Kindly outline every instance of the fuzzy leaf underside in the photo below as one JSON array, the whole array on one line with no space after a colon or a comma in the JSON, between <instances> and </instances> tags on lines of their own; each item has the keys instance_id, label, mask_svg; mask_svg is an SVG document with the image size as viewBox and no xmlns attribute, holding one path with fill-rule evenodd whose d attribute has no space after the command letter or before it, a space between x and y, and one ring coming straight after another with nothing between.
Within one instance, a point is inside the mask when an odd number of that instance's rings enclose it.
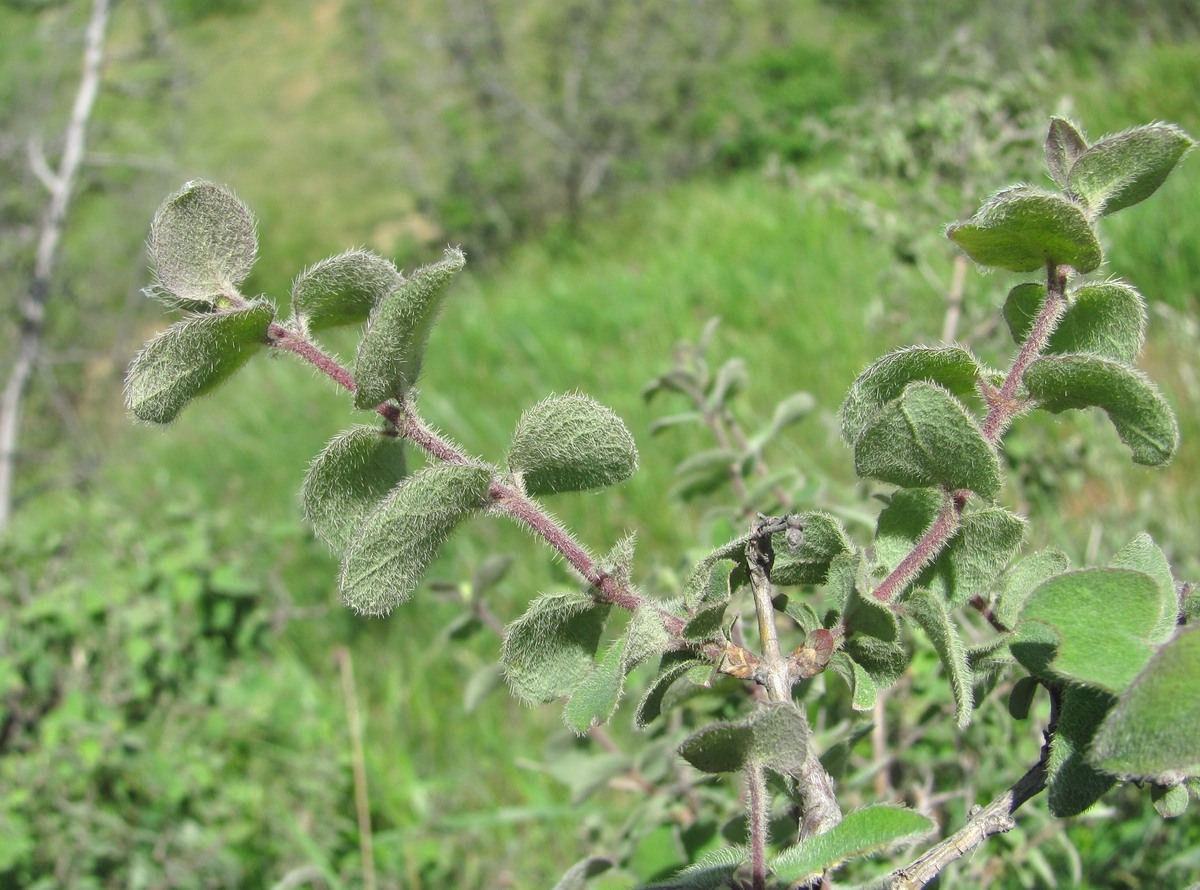
<instances>
[{"instance_id":1,"label":"fuzzy leaf underside","mask_svg":"<svg viewBox=\"0 0 1200 890\"><path fill-rule=\"evenodd\" d=\"M274 315L274 307L261 300L243 309L224 310L189 317L174 324L147 343L131 364L126 381L126 405L134 415L144 421L164 424L173 421L189 401L214 390L247 361L255 351L265 345L267 332Z\"/></svg>"},{"instance_id":2,"label":"fuzzy leaf underside","mask_svg":"<svg viewBox=\"0 0 1200 890\"><path fill-rule=\"evenodd\" d=\"M1160 625L1164 604L1156 581L1142 572L1128 569L1099 568L1072 571L1052 577L1033 590L1022 608L1011 647L1014 656L1030 673L1048 680L1063 680L1095 686L1119 695L1145 667L1155 648L1153 641Z\"/></svg>"},{"instance_id":3,"label":"fuzzy leaf underside","mask_svg":"<svg viewBox=\"0 0 1200 890\"><path fill-rule=\"evenodd\" d=\"M931 819L911 809L880 804L847 813L841 822L826 832L806 839L775 857L770 863L774 878L791 886L800 884L836 867L847 860L872 856L899 845L914 842L930 834L937 827Z\"/></svg>"},{"instance_id":4,"label":"fuzzy leaf underside","mask_svg":"<svg viewBox=\"0 0 1200 890\"><path fill-rule=\"evenodd\" d=\"M1070 295L1072 301L1050 338L1044 353L1052 355L1089 354L1127 364L1132 363L1140 352L1144 342L1146 326L1146 308L1144 298L1135 288L1122 282L1083 285ZM1004 306L1004 316L1014 340L1020 345L1026 340L1045 299L1045 285L1026 283L1013 288Z\"/></svg>"},{"instance_id":5,"label":"fuzzy leaf underside","mask_svg":"<svg viewBox=\"0 0 1200 890\"><path fill-rule=\"evenodd\" d=\"M292 312L308 331L314 332L339 326L365 322L376 305L404 283L404 279L390 261L366 250L352 250L319 262L299 275L292 285Z\"/></svg>"},{"instance_id":6,"label":"fuzzy leaf underside","mask_svg":"<svg viewBox=\"0 0 1200 890\"><path fill-rule=\"evenodd\" d=\"M573 592L543 595L534 600L523 615L509 626L502 653L502 661L510 688L519 699L531 703L548 702L571 694L593 669L601 637L611 606L597 602L585 593Z\"/></svg>"},{"instance_id":7,"label":"fuzzy leaf underside","mask_svg":"<svg viewBox=\"0 0 1200 890\"><path fill-rule=\"evenodd\" d=\"M160 286L179 300L215 306L220 299L234 296L254 264L257 248L254 218L250 211L228 188L202 179L187 183L164 201L154 217L148 245L151 262Z\"/></svg>"},{"instance_id":8,"label":"fuzzy leaf underside","mask_svg":"<svg viewBox=\"0 0 1200 890\"><path fill-rule=\"evenodd\" d=\"M448 537L461 522L488 504L491 470L483 467L442 464L425 468L398 485L368 518L346 552L342 565L339 584L344 601L358 613L370 615L385 615L411 595Z\"/></svg>"},{"instance_id":9,"label":"fuzzy leaf underside","mask_svg":"<svg viewBox=\"0 0 1200 890\"><path fill-rule=\"evenodd\" d=\"M518 422L509 451L508 466L515 473L519 473L525 490L534 495L602 488L628 479L637 468L637 450L633 439L625 425L615 413L589 398L579 395L567 395L549 398L529 408Z\"/></svg>"},{"instance_id":10,"label":"fuzzy leaf underside","mask_svg":"<svg viewBox=\"0 0 1200 890\"><path fill-rule=\"evenodd\" d=\"M886 405L898 398L910 383L921 381L937 384L956 395L963 396L974 392L979 378L986 372L970 352L959 347L910 347L895 351L876 361L856 378L840 410L842 436L847 444L853 446L866 428Z\"/></svg>"},{"instance_id":11,"label":"fuzzy leaf underside","mask_svg":"<svg viewBox=\"0 0 1200 890\"><path fill-rule=\"evenodd\" d=\"M1200 625L1180 629L1174 637L1156 652L1145 669L1122 694L1098 731L1088 755L1089 763L1123 778L1172 783L1184 777L1200 775L1200 697L1195 688L1200 673Z\"/></svg>"},{"instance_id":12,"label":"fuzzy leaf underside","mask_svg":"<svg viewBox=\"0 0 1200 890\"><path fill-rule=\"evenodd\" d=\"M854 448L855 468L858 475L906 487L940 486L949 490L970 489L985 498L994 498L1000 487L1000 471L998 458L985 439L977 423L954 396L940 387L922 382L908 384L898 399L885 406L857 439Z\"/></svg>"},{"instance_id":13,"label":"fuzzy leaf underside","mask_svg":"<svg viewBox=\"0 0 1200 890\"><path fill-rule=\"evenodd\" d=\"M418 381L428 337L442 306L448 285L465 264L465 257L461 250L447 249L443 261L420 268L400 287L392 291L377 303L369 318L366 330L359 345L354 371L356 387L355 406L361 409L370 409L391 398L405 398Z\"/></svg>"},{"instance_id":14,"label":"fuzzy leaf underside","mask_svg":"<svg viewBox=\"0 0 1200 890\"><path fill-rule=\"evenodd\" d=\"M1103 258L1100 245L1082 207L1058 195L1028 186L1017 186L1000 192L988 199L969 222L950 226L946 234L976 263L1020 273L1041 270L1049 263L1071 266L1081 273L1090 272L1099 266Z\"/></svg>"},{"instance_id":15,"label":"fuzzy leaf underside","mask_svg":"<svg viewBox=\"0 0 1200 890\"><path fill-rule=\"evenodd\" d=\"M1194 145L1194 141L1177 126L1166 124L1153 124L1132 129L1098 141L1079 154L1071 166L1066 185L1069 191L1084 200L1092 211L1101 215L1107 215L1141 202L1157 190L1175 166Z\"/></svg>"},{"instance_id":16,"label":"fuzzy leaf underside","mask_svg":"<svg viewBox=\"0 0 1200 890\"><path fill-rule=\"evenodd\" d=\"M1024 376L1024 384L1039 406L1053 413L1059 413L1066 410L1099 407L1107 414L1121 440L1130 448L1135 463L1150 466L1162 466L1170 461L1178 447L1179 435L1176 419L1170 407L1154 385L1142 374L1126 365L1096 356L1081 355L1043 356L1031 363Z\"/></svg>"},{"instance_id":17,"label":"fuzzy leaf underside","mask_svg":"<svg viewBox=\"0 0 1200 890\"><path fill-rule=\"evenodd\" d=\"M406 474L403 440L373 427L357 426L335 437L314 460L301 490L301 502L305 517L320 538L338 553L343 553L362 524Z\"/></svg>"}]
</instances>

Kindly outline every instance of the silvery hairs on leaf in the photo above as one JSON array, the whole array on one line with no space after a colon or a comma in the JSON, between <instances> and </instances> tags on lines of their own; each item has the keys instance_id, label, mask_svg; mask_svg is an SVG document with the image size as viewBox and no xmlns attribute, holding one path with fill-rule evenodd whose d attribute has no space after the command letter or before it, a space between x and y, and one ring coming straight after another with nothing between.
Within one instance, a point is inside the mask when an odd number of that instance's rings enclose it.
<instances>
[{"instance_id":1,"label":"silvery hairs on leaf","mask_svg":"<svg viewBox=\"0 0 1200 890\"><path fill-rule=\"evenodd\" d=\"M160 286L179 300L216 305L220 299L237 295L239 287L249 273L256 259L257 243L254 219L249 209L226 187L202 179L187 183L162 204L153 219L148 246L152 264Z\"/></svg>"}]
</instances>

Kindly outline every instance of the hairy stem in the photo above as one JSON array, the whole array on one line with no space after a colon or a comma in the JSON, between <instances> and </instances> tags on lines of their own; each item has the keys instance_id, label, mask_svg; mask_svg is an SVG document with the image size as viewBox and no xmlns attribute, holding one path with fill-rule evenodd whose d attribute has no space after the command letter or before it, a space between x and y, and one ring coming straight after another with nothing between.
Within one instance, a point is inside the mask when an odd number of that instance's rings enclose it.
<instances>
[{"instance_id":1,"label":"hairy stem","mask_svg":"<svg viewBox=\"0 0 1200 890\"><path fill-rule=\"evenodd\" d=\"M1047 281L1047 297L1027 338L1019 350L999 390L985 387L985 396L989 409L981 428L985 439L994 449L1014 418L1026 408L1026 401L1020 395L1025 372L1031 363L1043 353L1067 306L1066 287L1068 268L1048 261L1046 269ZM960 518L971 493L968 489L945 493L942 505L932 524L911 552L903 559L874 591L873 596L882 603L890 602L910 584L924 568L936 560L957 531Z\"/></svg>"},{"instance_id":2,"label":"hairy stem","mask_svg":"<svg viewBox=\"0 0 1200 890\"><path fill-rule=\"evenodd\" d=\"M767 874L766 849L769 838L769 801L764 770L758 763L751 761L746 768L746 777L748 796L748 810L751 859L752 887L756 890L765 890Z\"/></svg>"},{"instance_id":3,"label":"hairy stem","mask_svg":"<svg viewBox=\"0 0 1200 890\"><path fill-rule=\"evenodd\" d=\"M727 649L718 641L696 644L685 641L683 636L685 621L653 604L619 579L602 570L593 556L559 523L536 502L514 487L494 479L489 491L495 511L508 516L526 527L564 558L587 582L601 600L631 611L647 606L655 608L665 629L680 645L692 648L718 664L722 664ZM376 406L375 410L397 428L401 435L436 459L452 465L474 465L480 463L428 426L410 403L388 401ZM269 345L292 353L315 367L351 393L356 389L352 373L302 333L278 324L271 324L267 337Z\"/></svg>"},{"instance_id":4,"label":"hairy stem","mask_svg":"<svg viewBox=\"0 0 1200 890\"><path fill-rule=\"evenodd\" d=\"M761 649L761 663L755 677L766 689L770 701L785 702L797 709L802 722L806 753L803 763L794 775L802 800L800 834L802 838L822 833L840 822L842 814L834 793L832 780L820 762L812 743L812 736L805 711L794 703L791 693L792 682L790 665L779 644L773 600L774 590L770 577L774 556L771 541L772 533L787 528L790 517L766 517L761 515L752 525L751 537L746 549L747 560L759 629Z\"/></svg>"}]
</instances>

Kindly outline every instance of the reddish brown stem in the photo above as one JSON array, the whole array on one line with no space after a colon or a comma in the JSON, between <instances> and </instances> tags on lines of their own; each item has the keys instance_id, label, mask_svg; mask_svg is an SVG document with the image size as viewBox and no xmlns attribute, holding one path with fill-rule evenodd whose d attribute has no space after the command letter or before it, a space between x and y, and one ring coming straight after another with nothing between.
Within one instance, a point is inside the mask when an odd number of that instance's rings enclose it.
<instances>
[{"instance_id":1,"label":"reddish brown stem","mask_svg":"<svg viewBox=\"0 0 1200 890\"><path fill-rule=\"evenodd\" d=\"M990 390L985 394L989 409L981 428L985 439L994 449L1014 418L1025 409L1026 401L1020 394L1026 370L1045 349L1066 308L1066 285L1068 268L1047 261L1047 297L1027 339L1022 345L999 390ZM961 515L971 494L969 489L945 493L942 506L932 524L915 547L872 593L879 602L889 603L906 588L924 568L934 561L957 532Z\"/></svg>"}]
</instances>

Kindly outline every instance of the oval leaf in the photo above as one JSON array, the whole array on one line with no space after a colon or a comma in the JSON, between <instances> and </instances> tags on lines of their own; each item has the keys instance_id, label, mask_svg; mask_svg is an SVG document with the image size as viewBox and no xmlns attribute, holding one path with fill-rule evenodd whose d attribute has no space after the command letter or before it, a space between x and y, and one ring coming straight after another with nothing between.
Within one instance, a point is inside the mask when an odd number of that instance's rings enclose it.
<instances>
[{"instance_id":1,"label":"oval leaf","mask_svg":"<svg viewBox=\"0 0 1200 890\"><path fill-rule=\"evenodd\" d=\"M319 537L340 553L344 551L361 525L407 473L402 440L373 427L358 426L333 438L313 462L301 490L301 502L305 516Z\"/></svg>"},{"instance_id":2,"label":"oval leaf","mask_svg":"<svg viewBox=\"0 0 1200 890\"><path fill-rule=\"evenodd\" d=\"M988 199L969 222L950 226L946 235L979 265L1002 268L1014 272L1028 272L1045 269L1047 262L1070 266L1083 274L1099 267L1103 257L1100 244L1082 209L1076 204L1058 195L1028 186L1018 186L1000 192Z\"/></svg>"},{"instance_id":3,"label":"oval leaf","mask_svg":"<svg viewBox=\"0 0 1200 890\"><path fill-rule=\"evenodd\" d=\"M937 827L931 819L913 810L881 804L848 813L841 822L825 833L807 838L782 853L770 862L775 879L791 886L808 880L836 867L847 860L872 856L901 844L911 843L930 834Z\"/></svg>"},{"instance_id":4,"label":"oval leaf","mask_svg":"<svg viewBox=\"0 0 1200 890\"><path fill-rule=\"evenodd\" d=\"M152 264L160 286L175 297L185 302L215 305L222 298L234 297L254 264L257 247L254 219L248 208L227 188L208 181L189 181L161 205L153 220L148 246Z\"/></svg>"},{"instance_id":5,"label":"oval leaf","mask_svg":"<svg viewBox=\"0 0 1200 890\"><path fill-rule=\"evenodd\" d=\"M794 553L789 549L783 531L773 536L773 549L776 555L771 577L772 582L779 586L807 584L821 584L825 582L830 563L836 556L853 550L853 545L841 521L829 514L821 512L806 512L800 514L804 537L800 547Z\"/></svg>"},{"instance_id":6,"label":"oval leaf","mask_svg":"<svg viewBox=\"0 0 1200 890\"><path fill-rule=\"evenodd\" d=\"M306 330L313 332L329 328L366 321L375 306L404 283L404 279L391 262L369 251L353 250L322 261L301 273L292 285L292 312Z\"/></svg>"},{"instance_id":7,"label":"oval leaf","mask_svg":"<svg viewBox=\"0 0 1200 890\"><path fill-rule=\"evenodd\" d=\"M1095 213L1107 215L1140 202L1157 190L1177 163L1196 144L1185 132L1173 125L1160 123L1136 128L1100 140L1082 152L1072 164L1067 182L1067 188L1086 202Z\"/></svg>"},{"instance_id":8,"label":"oval leaf","mask_svg":"<svg viewBox=\"0 0 1200 890\"><path fill-rule=\"evenodd\" d=\"M637 450L633 439L623 422L610 410L584 396L570 395L549 398L528 409L518 422L508 456L508 467L515 473L519 473L526 491L534 495L599 488L617 483L631 476L637 466Z\"/></svg>"},{"instance_id":9,"label":"oval leaf","mask_svg":"<svg viewBox=\"0 0 1200 890\"><path fill-rule=\"evenodd\" d=\"M1034 361L1025 372L1024 383L1031 396L1045 409L1055 413L1070 409L1098 407L1105 411L1122 441L1131 449L1135 463L1158 467L1169 462L1178 446L1178 429L1174 414L1155 386L1140 373L1126 365L1096 356L1068 355L1064 356L1045 356Z\"/></svg>"},{"instance_id":10,"label":"oval leaf","mask_svg":"<svg viewBox=\"0 0 1200 890\"><path fill-rule=\"evenodd\" d=\"M1100 727L1089 754L1089 761L1099 768L1124 778L1172 783L1187 775L1200 775L1200 696L1196 692L1196 683L1200 673L1200 625L1180 629L1174 638L1156 652L1145 669L1119 698L1116 705Z\"/></svg>"},{"instance_id":11,"label":"oval leaf","mask_svg":"<svg viewBox=\"0 0 1200 890\"><path fill-rule=\"evenodd\" d=\"M141 420L158 423L171 423L190 400L212 391L243 365L258 348L265 345L267 332L274 316L274 307L261 300L243 309L220 311L188 318L174 324L149 341L133 361L127 374L125 395L128 409Z\"/></svg>"},{"instance_id":12,"label":"oval leaf","mask_svg":"<svg viewBox=\"0 0 1200 890\"><path fill-rule=\"evenodd\" d=\"M385 615L411 595L442 545L460 522L488 503L491 470L476 466L440 465L424 469L397 486L370 516L349 548L342 565L339 582L343 600L357 612L369 615Z\"/></svg>"},{"instance_id":13,"label":"oval leaf","mask_svg":"<svg viewBox=\"0 0 1200 890\"><path fill-rule=\"evenodd\" d=\"M682 743L679 752L693 767L707 773L736 772L749 761L783 774L793 773L801 767L807 755L806 738L806 721L793 703L782 702L765 704L738 723L714 723L699 730Z\"/></svg>"},{"instance_id":14,"label":"oval leaf","mask_svg":"<svg viewBox=\"0 0 1200 890\"><path fill-rule=\"evenodd\" d=\"M847 444L853 446L861 434L887 404L898 398L908 384L917 381L935 383L957 395L966 395L975 391L977 381L985 372L971 353L959 347L911 347L896 351L879 359L858 376L840 410L842 435Z\"/></svg>"},{"instance_id":15,"label":"oval leaf","mask_svg":"<svg viewBox=\"0 0 1200 890\"><path fill-rule=\"evenodd\" d=\"M1125 283L1114 281L1082 286L1069 295L1072 302L1052 334L1045 350L1045 354L1091 354L1128 364L1136 358L1144 342L1146 323L1145 300L1136 289ZM1004 307L1004 316L1015 342L1024 343L1044 302L1046 290L1044 285L1028 283L1012 288Z\"/></svg>"},{"instance_id":16,"label":"oval leaf","mask_svg":"<svg viewBox=\"0 0 1200 890\"><path fill-rule=\"evenodd\" d=\"M1116 694L1122 692L1144 668L1155 649L1151 642L1159 626L1164 603L1154 579L1140 571L1124 569L1087 569L1063 573L1044 582L1031 594L1022 609L1010 650L1020 663L1032 673L1045 679L1062 679L1100 687Z\"/></svg>"},{"instance_id":17,"label":"oval leaf","mask_svg":"<svg viewBox=\"0 0 1200 890\"><path fill-rule=\"evenodd\" d=\"M510 688L517 697L529 703L549 702L572 693L592 670L604 625L611 607L580 592L542 595L533 601L523 616L511 624L507 630L501 659Z\"/></svg>"},{"instance_id":18,"label":"oval leaf","mask_svg":"<svg viewBox=\"0 0 1200 890\"><path fill-rule=\"evenodd\" d=\"M969 489L986 498L993 498L999 490L1000 472L998 457L986 441L978 425L957 399L940 387L924 383L912 383L907 386L900 397L883 408L855 443L855 468L859 475L906 487L940 486L950 490Z\"/></svg>"},{"instance_id":19,"label":"oval leaf","mask_svg":"<svg viewBox=\"0 0 1200 890\"><path fill-rule=\"evenodd\" d=\"M443 303L446 289L453 278L465 265L465 257L461 250L447 249L443 261L418 269L402 286L388 294L375 306L358 350L354 372L356 386L355 406L362 409L369 409L391 398L404 398L419 378L428 336Z\"/></svg>"}]
</instances>

